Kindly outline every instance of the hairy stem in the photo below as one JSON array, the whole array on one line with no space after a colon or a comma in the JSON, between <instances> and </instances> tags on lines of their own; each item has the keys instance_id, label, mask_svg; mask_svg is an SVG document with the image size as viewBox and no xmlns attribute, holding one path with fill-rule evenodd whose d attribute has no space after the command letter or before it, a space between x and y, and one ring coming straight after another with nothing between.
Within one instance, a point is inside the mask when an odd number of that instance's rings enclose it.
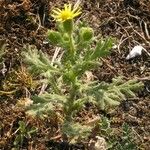
<instances>
[{"instance_id":1,"label":"hairy stem","mask_svg":"<svg viewBox=\"0 0 150 150\"><path fill-rule=\"evenodd\" d=\"M76 93L76 87L75 82L73 83L72 84L69 97L67 101L67 105L66 114L65 120L71 122L72 120L73 111L73 107L75 99Z\"/></svg>"},{"instance_id":2,"label":"hairy stem","mask_svg":"<svg viewBox=\"0 0 150 150\"><path fill-rule=\"evenodd\" d=\"M54 77L51 77L50 80L52 88L56 94L61 94L61 92L59 88L58 88L55 80Z\"/></svg>"},{"instance_id":3,"label":"hairy stem","mask_svg":"<svg viewBox=\"0 0 150 150\"><path fill-rule=\"evenodd\" d=\"M73 64L75 61L74 62L75 50L74 40L72 34L73 33L69 34L67 35L69 35L70 45L70 59Z\"/></svg>"},{"instance_id":4,"label":"hairy stem","mask_svg":"<svg viewBox=\"0 0 150 150\"><path fill-rule=\"evenodd\" d=\"M65 120L71 122L72 120L73 111L74 103L76 95L76 78L74 78L74 79L70 84L71 89L70 87L69 97L67 101L67 107L65 106L66 111L66 115ZM72 33L68 33L70 41L70 56L69 58L72 64L73 66L75 62L75 46L73 37Z\"/></svg>"}]
</instances>

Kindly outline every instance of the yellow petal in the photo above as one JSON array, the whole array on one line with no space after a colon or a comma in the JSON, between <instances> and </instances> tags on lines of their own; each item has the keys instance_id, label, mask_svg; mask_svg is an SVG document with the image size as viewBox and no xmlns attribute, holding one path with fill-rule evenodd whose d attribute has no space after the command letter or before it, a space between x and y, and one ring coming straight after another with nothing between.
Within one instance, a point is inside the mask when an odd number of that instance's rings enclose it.
<instances>
[{"instance_id":1,"label":"yellow petal","mask_svg":"<svg viewBox=\"0 0 150 150\"><path fill-rule=\"evenodd\" d=\"M56 10L51 11L54 12L55 14L59 14L61 13Z\"/></svg>"},{"instance_id":2,"label":"yellow petal","mask_svg":"<svg viewBox=\"0 0 150 150\"><path fill-rule=\"evenodd\" d=\"M68 6L68 10L71 11L71 6L73 5L69 4Z\"/></svg>"},{"instance_id":3,"label":"yellow petal","mask_svg":"<svg viewBox=\"0 0 150 150\"><path fill-rule=\"evenodd\" d=\"M82 10L78 7L76 7L72 9L72 7L71 3L67 4L64 4L64 8L61 10L57 8L52 11L54 14L52 14L52 18L53 17L58 21L64 21L70 19L72 19L82 13L81 12L80 10Z\"/></svg>"},{"instance_id":4,"label":"yellow petal","mask_svg":"<svg viewBox=\"0 0 150 150\"><path fill-rule=\"evenodd\" d=\"M68 9L68 5L66 4L64 4L64 10L67 11Z\"/></svg>"}]
</instances>

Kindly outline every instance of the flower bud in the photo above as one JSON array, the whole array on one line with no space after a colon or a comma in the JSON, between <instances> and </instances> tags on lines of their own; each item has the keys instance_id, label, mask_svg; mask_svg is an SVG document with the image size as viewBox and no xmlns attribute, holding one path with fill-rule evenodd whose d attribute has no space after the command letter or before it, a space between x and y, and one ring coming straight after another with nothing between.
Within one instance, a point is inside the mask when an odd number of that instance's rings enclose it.
<instances>
[{"instance_id":1,"label":"flower bud","mask_svg":"<svg viewBox=\"0 0 150 150\"><path fill-rule=\"evenodd\" d=\"M79 32L81 39L82 40L84 41L82 42L87 42L91 40L93 37L94 33L92 28L88 27L82 27L80 30L80 34Z\"/></svg>"},{"instance_id":2,"label":"flower bud","mask_svg":"<svg viewBox=\"0 0 150 150\"><path fill-rule=\"evenodd\" d=\"M47 34L48 36L49 41L53 44L60 44L62 40L61 34L58 32L51 30L49 30Z\"/></svg>"}]
</instances>

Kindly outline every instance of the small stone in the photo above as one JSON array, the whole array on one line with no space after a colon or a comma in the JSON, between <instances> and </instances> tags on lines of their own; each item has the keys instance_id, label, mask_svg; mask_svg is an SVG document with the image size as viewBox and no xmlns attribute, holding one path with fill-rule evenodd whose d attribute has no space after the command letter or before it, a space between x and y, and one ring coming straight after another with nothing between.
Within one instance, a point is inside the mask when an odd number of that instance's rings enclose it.
<instances>
[{"instance_id":1,"label":"small stone","mask_svg":"<svg viewBox=\"0 0 150 150\"><path fill-rule=\"evenodd\" d=\"M134 47L127 56L126 59L127 60L134 58L134 57L139 56L142 54L143 47L139 45L138 45Z\"/></svg>"},{"instance_id":2,"label":"small stone","mask_svg":"<svg viewBox=\"0 0 150 150\"><path fill-rule=\"evenodd\" d=\"M99 136L96 136L97 140L94 146L94 149L97 150L106 150L107 149L107 145L106 142L104 138Z\"/></svg>"}]
</instances>

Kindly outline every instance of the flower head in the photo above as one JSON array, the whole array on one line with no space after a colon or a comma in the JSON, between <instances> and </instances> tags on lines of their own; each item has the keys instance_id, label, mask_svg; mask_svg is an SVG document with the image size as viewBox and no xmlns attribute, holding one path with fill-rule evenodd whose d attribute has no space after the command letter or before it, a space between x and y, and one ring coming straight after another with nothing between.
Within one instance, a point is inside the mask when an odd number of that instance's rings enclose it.
<instances>
[{"instance_id":1,"label":"flower head","mask_svg":"<svg viewBox=\"0 0 150 150\"><path fill-rule=\"evenodd\" d=\"M64 22L64 21L75 18L77 16L80 14L81 14L80 8L78 7L72 9L72 5L70 4L67 5L66 3L64 6L64 9L60 10L59 8L54 9L53 12L52 17L53 17L58 21Z\"/></svg>"}]
</instances>

